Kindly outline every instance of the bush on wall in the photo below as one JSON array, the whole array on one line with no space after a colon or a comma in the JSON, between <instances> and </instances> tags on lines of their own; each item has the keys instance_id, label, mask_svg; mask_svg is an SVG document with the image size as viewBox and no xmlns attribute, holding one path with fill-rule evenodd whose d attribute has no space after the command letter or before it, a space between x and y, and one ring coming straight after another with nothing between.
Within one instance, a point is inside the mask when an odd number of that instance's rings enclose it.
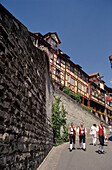
<instances>
[{"instance_id":1,"label":"bush on wall","mask_svg":"<svg viewBox=\"0 0 112 170\"><path fill-rule=\"evenodd\" d=\"M82 94L78 93L75 95L68 87L64 87L64 88L63 92L70 96L72 99L77 100L77 101L80 105L82 101L81 99L81 95Z\"/></svg>"}]
</instances>

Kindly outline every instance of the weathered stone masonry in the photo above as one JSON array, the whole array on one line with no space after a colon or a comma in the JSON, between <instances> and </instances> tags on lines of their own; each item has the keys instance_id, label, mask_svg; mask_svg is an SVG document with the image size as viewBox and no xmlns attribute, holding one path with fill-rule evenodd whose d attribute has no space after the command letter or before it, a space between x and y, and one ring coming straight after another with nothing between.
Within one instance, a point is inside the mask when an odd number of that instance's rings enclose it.
<instances>
[{"instance_id":1,"label":"weathered stone masonry","mask_svg":"<svg viewBox=\"0 0 112 170\"><path fill-rule=\"evenodd\" d=\"M52 147L53 143L53 134L51 124L51 116L50 109L46 109L47 105L51 103L46 103L46 95L48 92L51 99L52 94L49 80L48 73L46 75L46 71L48 71L48 62L44 53L34 47L31 41L27 28L23 25L15 18L0 4L0 169L9 169L14 170L25 169L31 169L35 170L39 165Z\"/></svg>"}]
</instances>

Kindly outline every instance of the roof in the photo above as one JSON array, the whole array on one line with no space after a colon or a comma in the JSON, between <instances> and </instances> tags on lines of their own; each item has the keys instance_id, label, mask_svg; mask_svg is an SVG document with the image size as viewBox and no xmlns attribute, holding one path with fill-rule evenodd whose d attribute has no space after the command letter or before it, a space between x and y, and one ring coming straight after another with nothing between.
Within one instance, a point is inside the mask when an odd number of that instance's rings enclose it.
<instances>
[{"instance_id":1,"label":"roof","mask_svg":"<svg viewBox=\"0 0 112 170\"><path fill-rule=\"evenodd\" d=\"M42 37L45 37L49 35L54 34L55 34L59 42L60 45L61 42L56 32L49 32Z\"/></svg>"},{"instance_id":2,"label":"roof","mask_svg":"<svg viewBox=\"0 0 112 170\"><path fill-rule=\"evenodd\" d=\"M43 36L41 33L37 32L38 33L32 33L38 36L44 37Z\"/></svg>"},{"instance_id":3,"label":"roof","mask_svg":"<svg viewBox=\"0 0 112 170\"><path fill-rule=\"evenodd\" d=\"M42 44L47 45L45 46L51 47L51 46L48 42L44 40L42 34L38 33L35 33L29 32L31 37L32 36L35 38L40 40Z\"/></svg>"},{"instance_id":4,"label":"roof","mask_svg":"<svg viewBox=\"0 0 112 170\"><path fill-rule=\"evenodd\" d=\"M108 92L112 93L112 88L105 85L105 89L109 91Z\"/></svg>"},{"instance_id":5,"label":"roof","mask_svg":"<svg viewBox=\"0 0 112 170\"><path fill-rule=\"evenodd\" d=\"M98 71L97 73L89 74L89 77L91 77L99 75Z\"/></svg>"},{"instance_id":6,"label":"roof","mask_svg":"<svg viewBox=\"0 0 112 170\"><path fill-rule=\"evenodd\" d=\"M67 54L63 53L59 48L59 54L57 55L60 55L64 57L66 59L70 59L70 58Z\"/></svg>"}]
</instances>

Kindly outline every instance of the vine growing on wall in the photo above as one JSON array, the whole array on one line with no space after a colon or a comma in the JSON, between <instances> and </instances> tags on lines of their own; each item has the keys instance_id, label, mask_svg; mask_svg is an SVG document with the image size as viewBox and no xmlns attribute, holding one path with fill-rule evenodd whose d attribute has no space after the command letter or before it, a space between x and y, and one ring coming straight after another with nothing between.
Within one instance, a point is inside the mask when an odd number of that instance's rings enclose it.
<instances>
[{"instance_id":1,"label":"vine growing on wall","mask_svg":"<svg viewBox=\"0 0 112 170\"><path fill-rule=\"evenodd\" d=\"M54 143L57 144L64 143L62 142L67 141L68 129L67 129L68 127L66 125L66 115L67 113L64 107L63 102L61 105L61 97L57 97L57 99L55 96L55 101L52 105L52 123L54 138ZM60 133L60 130L62 126L63 130L63 134L61 137Z\"/></svg>"}]
</instances>

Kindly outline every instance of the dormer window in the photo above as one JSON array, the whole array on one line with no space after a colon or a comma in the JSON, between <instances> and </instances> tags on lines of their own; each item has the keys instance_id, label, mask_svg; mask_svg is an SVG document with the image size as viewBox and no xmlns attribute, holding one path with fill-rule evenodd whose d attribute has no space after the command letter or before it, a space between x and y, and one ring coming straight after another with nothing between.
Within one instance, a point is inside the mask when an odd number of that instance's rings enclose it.
<instances>
[{"instance_id":1,"label":"dormer window","mask_svg":"<svg viewBox=\"0 0 112 170\"><path fill-rule=\"evenodd\" d=\"M55 40L51 39L51 46L56 52L57 50L57 44Z\"/></svg>"}]
</instances>

